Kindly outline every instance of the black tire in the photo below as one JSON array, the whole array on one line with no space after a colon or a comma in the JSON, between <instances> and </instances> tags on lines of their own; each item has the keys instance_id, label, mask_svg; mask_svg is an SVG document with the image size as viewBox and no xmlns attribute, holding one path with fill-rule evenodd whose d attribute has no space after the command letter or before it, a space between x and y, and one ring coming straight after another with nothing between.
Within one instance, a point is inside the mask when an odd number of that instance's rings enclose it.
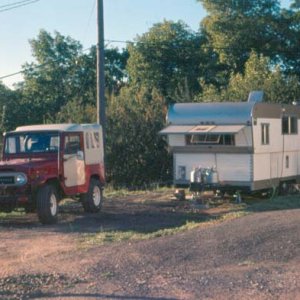
<instances>
[{"instance_id":1,"label":"black tire","mask_svg":"<svg viewBox=\"0 0 300 300\"><path fill-rule=\"evenodd\" d=\"M58 203L59 201L58 194L55 187L51 185L48 184L41 187L38 192L37 195L36 201L38 218L42 224L52 224L57 222L58 208Z\"/></svg>"},{"instance_id":2,"label":"black tire","mask_svg":"<svg viewBox=\"0 0 300 300\"><path fill-rule=\"evenodd\" d=\"M82 203L85 212L92 213L96 213L100 211L101 209L103 198L103 189L98 179L91 179L90 182L89 188L87 193L83 194L81 194L80 199Z\"/></svg>"}]
</instances>

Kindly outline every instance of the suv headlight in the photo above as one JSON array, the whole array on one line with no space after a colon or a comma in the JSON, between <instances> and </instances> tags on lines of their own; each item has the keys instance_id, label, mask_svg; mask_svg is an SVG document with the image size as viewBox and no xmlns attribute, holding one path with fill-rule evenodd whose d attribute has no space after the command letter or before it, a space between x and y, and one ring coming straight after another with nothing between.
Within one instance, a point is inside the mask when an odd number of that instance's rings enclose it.
<instances>
[{"instance_id":1,"label":"suv headlight","mask_svg":"<svg viewBox=\"0 0 300 300\"><path fill-rule=\"evenodd\" d=\"M18 185L23 185L27 183L27 176L24 174L19 174L15 176L15 183Z\"/></svg>"}]
</instances>

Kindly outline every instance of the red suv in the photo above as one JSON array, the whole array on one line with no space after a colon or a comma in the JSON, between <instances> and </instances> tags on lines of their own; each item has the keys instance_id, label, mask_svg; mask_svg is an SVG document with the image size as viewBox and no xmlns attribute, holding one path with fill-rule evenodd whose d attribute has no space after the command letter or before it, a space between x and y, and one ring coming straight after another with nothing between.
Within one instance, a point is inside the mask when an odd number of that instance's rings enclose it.
<instances>
[{"instance_id":1,"label":"red suv","mask_svg":"<svg viewBox=\"0 0 300 300\"><path fill-rule=\"evenodd\" d=\"M24 207L27 212L37 211L40 222L46 224L55 223L57 219L59 201L64 198L79 198L85 211L93 213L98 212L101 208L105 178L102 129L100 125L94 124L48 124L46 125L38 125L18 127L15 131L9 132L4 135L3 159L0 163L0 210L10 212L17 207Z\"/></svg>"}]
</instances>

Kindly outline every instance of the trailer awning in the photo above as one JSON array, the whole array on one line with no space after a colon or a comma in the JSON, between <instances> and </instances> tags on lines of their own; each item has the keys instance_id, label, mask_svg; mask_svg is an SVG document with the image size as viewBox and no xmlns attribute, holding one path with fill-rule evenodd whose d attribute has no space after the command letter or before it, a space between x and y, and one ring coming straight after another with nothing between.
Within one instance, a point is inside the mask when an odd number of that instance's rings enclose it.
<instances>
[{"instance_id":1,"label":"trailer awning","mask_svg":"<svg viewBox=\"0 0 300 300\"><path fill-rule=\"evenodd\" d=\"M246 125L220 125L218 126L216 126L212 130L208 132L212 133L237 133L242 130L245 126Z\"/></svg>"},{"instance_id":2,"label":"trailer awning","mask_svg":"<svg viewBox=\"0 0 300 300\"><path fill-rule=\"evenodd\" d=\"M169 126L168 126L159 132L159 134L163 135L170 134L186 134L195 127L194 125L190 126L182 125L184 126L176 125L171 125Z\"/></svg>"},{"instance_id":3,"label":"trailer awning","mask_svg":"<svg viewBox=\"0 0 300 300\"><path fill-rule=\"evenodd\" d=\"M179 126L181 125L170 125L165 128L158 133L162 135L175 134L201 134L205 133L224 134L228 133L232 134L237 133L242 130L245 126L246 125L216 125L218 126L212 125L200 125L196 126L188 125L190 126L185 125Z\"/></svg>"}]
</instances>

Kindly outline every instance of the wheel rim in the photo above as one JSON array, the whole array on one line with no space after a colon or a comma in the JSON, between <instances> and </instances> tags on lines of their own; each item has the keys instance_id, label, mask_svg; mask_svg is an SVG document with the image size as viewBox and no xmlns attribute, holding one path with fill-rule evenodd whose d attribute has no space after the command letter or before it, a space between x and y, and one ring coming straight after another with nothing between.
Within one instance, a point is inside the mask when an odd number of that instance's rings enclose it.
<instances>
[{"instance_id":1,"label":"wheel rim","mask_svg":"<svg viewBox=\"0 0 300 300\"><path fill-rule=\"evenodd\" d=\"M53 193L50 198L50 211L52 216L55 216L57 212L57 200L55 195Z\"/></svg>"},{"instance_id":2,"label":"wheel rim","mask_svg":"<svg viewBox=\"0 0 300 300\"><path fill-rule=\"evenodd\" d=\"M101 192L99 187L98 186L94 186L93 191L93 202L96 207L98 207L100 205L101 201Z\"/></svg>"}]
</instances>

